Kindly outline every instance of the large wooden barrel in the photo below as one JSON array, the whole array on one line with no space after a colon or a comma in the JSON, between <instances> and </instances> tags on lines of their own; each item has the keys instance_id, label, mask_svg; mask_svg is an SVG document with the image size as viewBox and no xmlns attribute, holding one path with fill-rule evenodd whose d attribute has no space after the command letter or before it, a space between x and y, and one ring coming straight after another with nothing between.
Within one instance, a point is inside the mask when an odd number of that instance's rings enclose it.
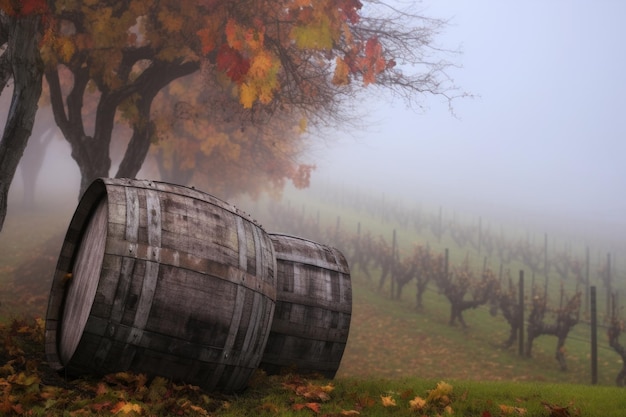
<instances>
[{"instance_id":1,"label":"large wooden barrel","mask_svg":"<svg viewBox=\"0 0 626 417\"><path fill-rule=\"evenodd\" d=\"M211 390L236 391L244 388L249 378L260 362L269 333L275 306L276 282L276 263L272 244L267 233L234 207L214 197L191 188L156 182L121 179L98 179L90 186L80 201L65 237L52 285L46 319L45 350L50 367L75 375L130 371L162 376L192 384Z\"/></svg>"},{"instance_id":2,"label":"large wooden barrel","mask_svg":"<svg viewBox=\"0 0 626 417\"><path fill-rule=\"evenodd\" d=\"M338 370L348 337L352 308L352 291L349 267L343 254L337 249L301 238L282 234L269 234L274 247L277 264L277 283L276 308L270 334L260 366L266 373L275 374L286 370L306 374L320 374L327 378L333 378Z\"/></svg>"}]
</instances>

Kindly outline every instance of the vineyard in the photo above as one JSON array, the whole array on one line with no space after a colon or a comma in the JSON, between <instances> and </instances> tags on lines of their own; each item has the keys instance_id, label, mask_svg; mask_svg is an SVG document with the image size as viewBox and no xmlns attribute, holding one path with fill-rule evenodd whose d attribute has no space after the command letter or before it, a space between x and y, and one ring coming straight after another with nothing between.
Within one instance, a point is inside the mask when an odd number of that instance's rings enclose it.
<instances>
[{"instance_id":1,"label":"vineyard","mask_svg":"<svg viewBox=\"0 0 626 417\"><path fill-rule=\"evenodd\" d=\"M510 372L461 372L457 369L448 371L458 378L535 379L558 382L595 383L624 386L626 379L626 353L622 334L624 312L619 303L619 294L625 290L624 267L615 261L621 255L603 241L593 248L583 243L562 242L562 249L548 242L555 239L542 232L537 243L530 231L508 230L494 234L482 219L467 224L446 216L441 208L430 212L356 192L323 187L306 195L288 194L281 203L266 201L253 206L255 215L268 228L330 244L345 252L351 267L356 308L353 325L340 375L368 375L367 368L389 377L409 376L416 373L439 377L441 373L427 365L415 366L416 357L433 356L432 363L457 362L460 357L479 365L518 370ZM381 342L387 347L359 350L372 342L364 332L371 322L379 322L379 330L393 328L396 322L404 323L397 330L402 335L390 335ZM391 346L397 347L390 359L396 366L376 366L367 360L385 362L383 353ZM597 320L597 348L591 347L593 317ZM362 313L369 315L369 323L361 323L359 299L368 305ZM432 347L418 341L441 337L441 347ZM485 348L468 356L477 344ZM439 351L448 351L442 357L437 359Z\"/></svg>"},{"instance_id":2,"label":"vineyard","mask_svg":"<svg viewBox=\"0 0 626 417\"><path fill-rule=\"evenodd\" d=\"M589 246L579 241L559 241L541 232L535 240L532 231L501 226L495 234L487 220L467 220L440 209L427 210L356 192L327 188L310 190L305 193L288 192L280 203L269 200L237 202L238 207L248 211L268 230L296 235L335 246L347 256L352 271L353 313L347 347L338 374L338 378L405 378L418 377L433 380L543 381L557 383L592 384L590 287L596 288L598 317L597 348L597 384L608 386L623 383L624 343L623 326L624 312L619 299L625 288L623 254L596 242ZM63 235L74 208L70 200L63 207L49 206L45 212L20 214L8 225L0 244L0 317L3 324L18 316L44 316L52 277ZM524 313L523 333L519 331L520 294L519 287L520 270L524 273L523 309Z\"/></svg>"}]
</instances>

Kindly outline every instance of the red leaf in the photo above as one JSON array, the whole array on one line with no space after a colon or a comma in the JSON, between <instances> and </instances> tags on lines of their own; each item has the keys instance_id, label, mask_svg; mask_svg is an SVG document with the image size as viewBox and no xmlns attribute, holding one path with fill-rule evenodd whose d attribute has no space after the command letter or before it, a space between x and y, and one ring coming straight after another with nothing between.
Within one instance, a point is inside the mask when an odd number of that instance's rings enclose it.
<instances>
[{"instance_id":1,"label":"red leaf","mask_svg":"<svg viewBox=\"0 0 626 417\"><path fill-rule=\"evenodd\" d=\"M23 0L21 1L11 2L13 7L10 10L7 6L6 10L3 8L4 11L11 15L20 16L26 16L34 14L44 14L47 10L47 0Z\"/></svg>"},{"instance_id":2,"label":"red leaf","mask_svg":"<svg viewBox=\"0 0 626 417\"><path fill-rule=\"evenodd\" d=\"M362 8L362 4L360 0L344 0L340 6L344 14L343 18L353 24L359 23L359 10Z\"/></svg>"},{"instance_id":3,"label":"red leaf","mask_svg":"<svg viewBox=\"0 0 626 417\"><path fill-rule=\"evenodd\" d=\"M245 75L246 75L250 67L250 63L248 59L244 58L239 52L224 43L220 48L217 57L217 68L224 73L235 82L240 83Z\"/></svg>"}]
</instances>

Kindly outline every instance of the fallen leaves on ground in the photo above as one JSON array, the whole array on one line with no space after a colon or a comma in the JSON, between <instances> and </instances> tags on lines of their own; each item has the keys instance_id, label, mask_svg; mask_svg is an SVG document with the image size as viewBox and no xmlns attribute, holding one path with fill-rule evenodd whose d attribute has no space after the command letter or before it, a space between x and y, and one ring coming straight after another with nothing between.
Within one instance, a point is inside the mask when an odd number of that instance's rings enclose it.
<instances>
[{"instance_id":1,"label":"fallen leaves on ground","mask_svg":"<svg viewBox=\"0 0 626 417\"><path fill-rule=\"evenodd\" d=\"M265 373L257 375L256 383L249 388L252 394L249 398L205 392L196 386L178 383L159 376L154 377L128 372L119 372L96 379L85 378L66 380L46 366L43 351L44 320L40 319L15 320L7 325L0 325L0 415L62 415L70 417L83 416L154 416L158 415L203 416L216 416L223 412L232 412L231 407L240 407L238 400L251 401L251 409L262 415L279 415L285 412L312 413L325 417L335 417L378 414L384 407L387 412L429 417L462 414L465 406L470 399L467 391L457 394L451 384L441 380L433 388L420 392L409 386L397 391L374 391L358 390L345 392L346 387L341 385L341 394L337 394L335 385L323 380L310 380L294 374L268 377ZM486 407L477 412L482 417L526 416L527 409L517 406L523 401L516 399L518 405L511 405L488 402ZM541 402L551 417L579 417L581 411L572 407ZM256 398L255 392L270 395Z\"/></svg>"},{"instance_id":2,"label":"fallen leaves on ground","mask_svg":"<svg viewBox=\"0 0 626 417\"><path fill-rule=\"evenodd\" d=\"M541 403L545 409L549 411L549 417L566 417L579 416L580 414L579 410L573 410L571 414L569 408L571 404L565 407L547 403L542 401Z\"/></svg>"}]
</instances>

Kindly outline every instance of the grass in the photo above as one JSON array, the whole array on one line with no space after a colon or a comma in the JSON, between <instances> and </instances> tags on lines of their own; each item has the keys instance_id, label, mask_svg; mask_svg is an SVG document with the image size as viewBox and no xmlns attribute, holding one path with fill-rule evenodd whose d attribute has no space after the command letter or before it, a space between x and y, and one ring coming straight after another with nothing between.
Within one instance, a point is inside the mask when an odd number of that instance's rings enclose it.
<instances>
[{"instance_id":1,"label":"grass","mask_svg":"<svg viewBox=\"0 0 626 417\"><path fill-rule=\"evenodd\" d=\"M380 293L376 290L377 282L369 282L360 271L353 269L353 321L346 351L339 372L339 376L362 377L382 376L392 378L420 375L426 378L453 377L459 379L536 381L587 384L591 382L590 340L590 327L583 308L582 321L572 329L565 345L568 371L562 373L555 358L556 338L552 336L541 336L533 342L533 359L519 357L516 345L508 349L500 347L509 336L509 327L502 316L492 317L486 307L465 311L464 316L470 328L448 327L449 303L432 284L425 297L423 311L417 312L414 307L415 288L411 283L405 288L402 302L390 300L388 286ZM433 249L450 247L451 265L461 262L468 254L476 269L482 268L483 258L472 248L458 248L449 236L444 235L439 244L427 228L420 234L391 220L381 221L381 215L364 210L357 210L345 203L339 204L328 198L317 199L306 197L298 202L291 194L289 202L294 219L288 219L282 211L278 217L272 215L278 212L270 203L265 202L248 211L258 214L268 230L280 230L293 228L292 233L308 236L311 230L297 228L307 222L301 219L308 217L319 220L322 236L315 235L310 236L314 240L335 245L347 253L349 248L341 248L347 238L355 234L359 224L361 233L368 231L374 236L381 235L390 242L393 230L397 230L399 249L409 248L414 244L430 244ZM613 386L615 377L621 366L621 358L609 347L604 326L598 329L599 350L598 354L599 384ZM550 306L557 305L561 282L553 273L549 281ZM505 266L512 271L523 269L522 265L517 261ZM344 240L333 241L338 223ZM572 294L575 288L573 282L564 282L567 293ZM601 325L604 300L600 297L598 307ZM526 275L527 300L533 277ZM543 289L543 278L536 283ZM514 283L518 274L513 273Z\"/></svg>"},{"instance_id":2,"label":"grass","mask_svg":"<svg viewBox=\"0 0 626 417\"><path fill-rule=\"evenodd\" d=\"M517 345L508 349L503 349L502 344L508 337L508 326L502 317L491 317L486 308L467 311L466 318L469 328L452 327L447 324L448 303L441 295L431 291L425 302L425 310L417 313L409 301L398 302L381 295L374 290L372 284L356 282L353 286L353 318L347 346L339 372L340 376L369 378L379 376L390 378L419 376L430 379L451 378L467 380L524 381L562 382L585 384L591 382L587 326L578 325L566 343L569 372L561 372L554 357L556 338L543 335L535 341L532 360L518 355ZM621 365L620 357L607 346L605 340L599 352L599 384L612 385L614 378Z\"/></svg>"},{"instance_id":3,"label":"grass","mask_svg":"<svg viewBox=\"0 0 626 417\"><path fill-rule=\"evenodd\" d=\"M592 387L580 385L516 382L486 382L445 380L452 388L449 405L453 415L468 416L504 416L508 415L551 416L621 417L626 406L626 397L621 389L614 387ZM333 388L329 401L321 403L320 411L321 415L349 415L350 410L369 416L392 416L447 415L446 408L436 402L419 412L411 409L411 401L418 397L426 400L430 391L436 390L440 381L417 378L388 379L371 378L367 379L339 378L332 382ZM294 404L305 403L305 399L294 396L293 392L284 389L281 383L274 382L261 389L256 389L232 404L229 409L219 413L220 416L262 415L302 416L304 412L293 410ZM389 397L396 403L392 406L384 406L381 397ZM568 414L556 414L557 409L567 409ZM328 381L311 381L312 384L325 385ZM550 406L555 414L550 414Z\"/></svg>"},{"instance_id":4,"label":"grass","mask_svg":"<svg viewBox=\"0 0 626 417\"><path fill-rule=\"evenodd\" d=\"M405 288L402 301L390 300L387 286L379 294L376 281L368 281L357 269L353 273L353 317L347 347L329 400L319 402L319 414L332 416L353 411L370 416L421 415L410 409L410 401L417 396L424 398L443 380L453 386L450 405L455 415L474 416L494 416L515 415L516 409L526 410L526 415L551 416L548 406L567 407L569 415L594 416L622 416L626 403L623 388L613 387L613 378L621 366L619 356L608 347L603 333L599 334L599 386L590 386L589 341L589 326L582 323L575 326L566 343L569 372L561 372L554 357L556 338L543 336L535 340L533 359L519 357L516 346L506 350L500 346L508 336L508 326L501 316L494 317L483 307L464 313L469 329L448 326L449 303L433 286L427 293L422 312L414 309L415 290L412 283ZM19 213L13 216L0 235L0 323L21 315L40 316L45 314L46 299L58 251L49 248L65 231L71 212L59 206L55 209L34 213ZM192 403L215 416L268 415L301 415L314 413L312 409L293 407L311 402L290 389L291 377L260 377L242 395L197 397ZM367 212L326 202L305 201L304 211L319 214L320 223L332 231L339 215L341 230L357 231L357 223L365 230L391 238L391 231L397 229L400 248L410 248L413 243L430 243L433 249L448 247L455 249L454 242L446 235L439 244L428 230L419 234L390 220L384 222ZM261 205L251 211L270 230L298 233L279 229L265 212L269 207ZM26 264L32 266L43 260L41 269L27 269L28 273L37 275L38 279L16 280L14 275ZM460 262L468 251L451 249L451 262ZM136 401L148 413L152 406L144 399L128 397L129 402ZM434 406L423 413L430 416L445 412L444 408ZM381 397L392 397L397 405L384 407ZM86 407L96 399L88 396L75 403ZM312 386L326 386L329 381L303 381ZM482 265L482 258L472 255L476 264ZM47 415L45 407L39 406L39 415ZM193 416L193 407L183 412ZM514 264L509 267L515 271L520 265ZM195 415L204 415L198 408Z\"/></svg>"}]
</instances>

